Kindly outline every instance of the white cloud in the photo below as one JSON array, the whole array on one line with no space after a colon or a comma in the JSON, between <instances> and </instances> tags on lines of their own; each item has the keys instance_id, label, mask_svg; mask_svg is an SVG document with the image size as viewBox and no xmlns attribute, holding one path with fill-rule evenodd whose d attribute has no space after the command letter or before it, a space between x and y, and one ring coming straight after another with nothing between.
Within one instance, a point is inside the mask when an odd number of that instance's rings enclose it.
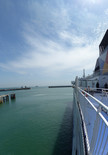
<instances>
[{"instance_id":1,"label":"white cloud","mask_svg":"<svg viewBox=\"0 0 108 155\"><path fill-rule=\"evenodd\" d=\"M87 40L86 36L83 35L79 36L76 35L65 31L61 32L60 31L60 35L61 39L62 39L69 42L73 45L75 44L77 47L80 46L85 45L86 43L86 46L89 42L89 40Z\"/></svg>"},{"instance_id":2,"label":"white cloud","mask_svg":"<svg viewBox=\"0 0 108 155\"><path fill-rule=\"evenodd\" d=\"M100 0L82 0L83 3L87 5L93 4L91 5L101 4L103 2Z\"/></svg>"},{"instance_id":3,"label":"white cloud","mask_svg":"<svg viewBox=\"0 0 108 155\"><path fill-rule=\"evenodd\" d=\"M57 42L48 39L40 38L42 39L38 41L37 38L31 35L31 36L26 35L26 39L29 44L30 48L31 47L27 52L25 56L25 54L18 57L17 60L9 62L8 65L8 67L1 65L3 68L7 68L7 69L11 68L11 70L22 73L26 71L31 69L41 68L45 70L56 71L62 71L67 69L78 70L82 70L83 68L88 69L93 69L94 63L97 57L97 53L98 53L97 49L92 45L87 44L86 46L83 46L80 44L84 43L85 38L82 42L82 37L74 36L74 38L77 38L77 42L79 42L80 43L78 47L75 47L67 48ZM67 38L66 36L65 39ZM71 39L72 41L72 36Z\"/></svg>"},{"instance_id":4,"label":"white cloud","mask_svg":"<svg viewBox=\"0 0 108 155\"><path fill-rule=\"evenodd\" d=\"M56 7L50 6L45 3L41 5L37 2L36 2L29 6L31 7L30 8L31 18L27 23L27 21L23 23L23 33L22 31L23 38L25 42L28 46L28 50L22 52L22 55L19 55L18 58L13 61L9 61L6 65L4 64L0 64L1 67L5 69L20 73L22 74L29 73L31 69L34 69L34 73L38 69L46 71L48 70L57 72L62 71L69 69L74 71L77 70L81 71L81 70L85 68L86 69L93 70L94 64L98 56L98 45L100 42L99 38L95 40L89 36L88 27L95 27L90 25L85 25L87 24L83 22L87 20L88 20L88 16L91 20L92 17L96 18L96 17L93 13L89 13L86 9L83 13L81 9L78 13L75 12L76 10L69 8L62 3L60 6ZM97 27L94 32L96 35L101 36L99 33L101 32L102 28L101 23ZM85 15L86 12L87 14L85 19L81 21L81 20ZM75 13L77 15L74 17ZM95 2L94 0L92 1Z\"/></svg>"},{"instance_id":5,"label":"white cloud","mask_svg":"<svg viewBox=\"0 0 108 155\"><path fill-rule=\"evenodd\" d=\"M105 12L106 15L108 15L108 9L106 9Z\"/></svg>"}]
</instances>

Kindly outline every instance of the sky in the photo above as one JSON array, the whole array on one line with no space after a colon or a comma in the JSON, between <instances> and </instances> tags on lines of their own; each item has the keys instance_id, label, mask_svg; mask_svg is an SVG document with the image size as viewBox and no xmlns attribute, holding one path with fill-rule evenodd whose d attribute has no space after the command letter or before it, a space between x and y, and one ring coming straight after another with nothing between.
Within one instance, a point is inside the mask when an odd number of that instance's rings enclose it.
<instances>
[{"instance_id":1,"label":"sky","mask_svg":"<svg viewBox=\"0 0 108 155\"><path fill-rule=\"evenodd\" d=\"M7 87L35 86L61 85L70 84L74 80L76 76L81 77L83 73L83 69L85 69L85 75L92 74L95 66L96 60L99 55L99 45L108 27L108 0L0 0L0 88Z\"/></svg>"}]
</instances>

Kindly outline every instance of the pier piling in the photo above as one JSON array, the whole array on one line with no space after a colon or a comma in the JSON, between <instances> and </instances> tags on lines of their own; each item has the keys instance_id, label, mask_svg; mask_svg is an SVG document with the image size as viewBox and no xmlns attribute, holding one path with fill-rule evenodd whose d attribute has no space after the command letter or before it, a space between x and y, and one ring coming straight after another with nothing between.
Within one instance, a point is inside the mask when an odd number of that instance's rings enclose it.
<instances>
[{"instance_id":1,"label":"pier piling","mask_svg":"<svg viewBox=\"0 0 108 155\"><path fill-rule=\"evenodd\" d=\"M15 94L11 94L11 99L15 99Z\"/></svg>"},{"instance_id":2,"label":"pier piling","mask_svg":"<svg viewBox=\"0 0 108 155\"><path fill-rule=\"evenodd\" d=\"M15 95L16 94L9 94L11 95L7 94L5 95L1 95L0 98L0 104L1 104L10 100L11 99L12 100L16 98Z\"/></svg>"},{"instance_id":3,"label":"pier piling","mask_svg":"<svg viewBox=\"0 0 108 155\"><path fill-rule=\"evenodd\" d=\"M0 95L0 104L2 104L3 103L3 99Z\"/></svg>"}]
</instances>

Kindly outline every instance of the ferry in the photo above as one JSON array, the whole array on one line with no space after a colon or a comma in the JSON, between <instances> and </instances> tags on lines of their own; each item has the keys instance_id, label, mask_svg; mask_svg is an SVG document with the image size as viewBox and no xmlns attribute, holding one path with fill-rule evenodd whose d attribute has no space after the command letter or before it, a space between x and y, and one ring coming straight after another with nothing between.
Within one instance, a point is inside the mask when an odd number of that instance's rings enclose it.
<instances>
[{"instance_id":1,"label":"ferry","mask_svg":"<svg viewBox=\"0 0 108 155\"><path fill-rule=\"evenodd\" d=\"M88 76L85 76L85 71L83 71L83 77L80 78L76 77L75 82L72 82L73 92L73 129L72 150L72 155L108 155L108 30L107 30L99 46L99 56L96 62L95 68L93 74Z\"/></svg>"}]
</instances>

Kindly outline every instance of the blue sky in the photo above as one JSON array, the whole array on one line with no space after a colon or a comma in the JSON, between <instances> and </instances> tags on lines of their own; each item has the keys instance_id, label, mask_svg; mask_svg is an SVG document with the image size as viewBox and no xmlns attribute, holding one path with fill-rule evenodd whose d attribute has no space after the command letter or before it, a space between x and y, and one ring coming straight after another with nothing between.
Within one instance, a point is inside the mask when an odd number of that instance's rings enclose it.
<instances>
[{"instance_id":1,"label":"blue sky","mask_svg":"<svg viewBox=\"0 0 108 155\"><path fill-rule=\"evenodd\" d=\"M94 68L96 60L99 54L98 46L104 34L108 27L108 4L107 0L17 0L0 0L0 87L23 86L48 85L65 84L69 84L74 79L76 75L81 76L84 68L86 71L86 75L91 74Z\"/></svg>"}]
</instances>

